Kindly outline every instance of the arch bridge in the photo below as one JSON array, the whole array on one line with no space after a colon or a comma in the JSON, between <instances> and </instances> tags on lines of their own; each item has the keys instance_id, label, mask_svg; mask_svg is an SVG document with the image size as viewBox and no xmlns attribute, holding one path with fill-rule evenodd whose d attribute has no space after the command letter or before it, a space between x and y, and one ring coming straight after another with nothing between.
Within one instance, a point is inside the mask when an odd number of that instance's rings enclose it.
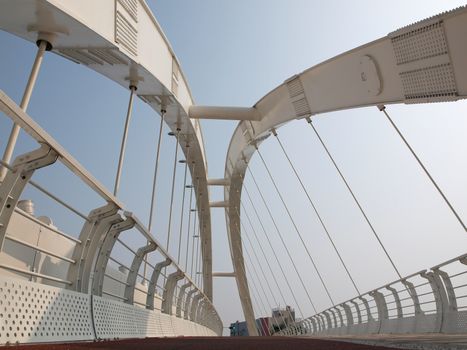
<instances>
[{"instance_id":1,"label":"arch bridge","mask_svg":"<svg viewBox=\"0 0 467 350\"><path fill-rule=\"evenodd\" d=\"M6 92L0 91L0 109L11 132L2 132L2 158L0 176L0 248L1 344L77 341L188 335L222 336L223 324L214 304L213 276L235 278L249 334L328 338L369 343L392 342L464 342L467 323L467 254L404 276L357 192L321 132L316 115L362 107L374 107L387 121L462 232L467 231L460 209L456 208L392 117L391 105L454 102L467 97L467 8L463 7L417 22L310 68L286 80L251 107L202 106L195 104L178 59L145 0L112 0L90 1L43 0L31 1L5 0L0 3L0 29L37 45L37 51L21 102L17 104ZM36 85L42 63L54 53L61 60L76 63L127 89L129 96L115 159L116 168L106 186L92 174L27 110ZM316 142L350 198L394 276L393 280L370 290L363 290L332 230L283 140L280 127L291 121L304 125ZM274 138L296 184L304 195L336 259L355 295L348 300L339 300L319 266L319 259L297 219L294 206L262 151L262 143ZM239 120L227 152L224 179L209 178L200 119ZM212 237L211 207L225 210L233 272L212 272ZM121 197L130 188L125 174L132 155L150 167L146 209L126 207ZM146 107L157 120L153 144L131 154L129 137L134 109ZM313 274L327 304L318 303L294 251L301 250L308 273ZM273 191L290 225L286 236L266 192ZM255 154L271 186L266 189L250 166ZM300 317L289 307L258 323L256 317L281 304L295 306ZM216 202L210 198L210 186L222 186L224 199ZM47 212L47 217L35 215L33 204ZM90 155L110 158L98 149ZM64 189L60 182L65 182L74 188ZM290 244L292 234L297 243Z\"/></svg>"}]
</instances>

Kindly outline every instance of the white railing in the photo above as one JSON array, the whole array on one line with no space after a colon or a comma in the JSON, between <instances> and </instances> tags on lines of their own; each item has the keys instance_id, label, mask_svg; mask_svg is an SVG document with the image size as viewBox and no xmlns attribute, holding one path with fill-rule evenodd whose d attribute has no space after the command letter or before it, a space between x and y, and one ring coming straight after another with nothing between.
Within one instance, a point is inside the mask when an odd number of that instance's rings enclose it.
<instances>
[{"instance_id":1,"label":"white railing","mask_svg":"<svg viewBox=\"0 0 467 350\"><path fill-rule=\"evenodd\" d=\"M277 333L278 335L301 336L305 335L330 336L380 334L453 333L465 333L467 324L467 253L426 270L423 270L334 306L303 320L297 322Z\"/></svg>"}]
</instances>

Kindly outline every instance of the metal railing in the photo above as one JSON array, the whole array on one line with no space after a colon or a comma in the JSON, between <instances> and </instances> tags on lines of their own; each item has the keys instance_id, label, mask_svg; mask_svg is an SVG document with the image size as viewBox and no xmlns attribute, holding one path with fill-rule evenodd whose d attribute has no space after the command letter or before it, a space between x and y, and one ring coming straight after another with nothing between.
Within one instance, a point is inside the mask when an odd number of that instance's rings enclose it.
<instances>
[{"instance_id":1,"label":"metal railing","mask_svg":"<svg viewBox=\"0 0 467 350\"><path fill-rule=\"evenodd\" d=\"M420 271L334 306L308 318L294 323L276 334L278 335L300 336L307 335L327 336L340 335L385 334L432 333L465 333L467 322L467 254L465 254L435 266L428 270Z\"/></svg>"},{"instance_id":2,"label":"metal railing","mask_svg":"<svg viewBox=\"0 0 467 350\"><path fill-rule=\"evenodd\" d=\"M99 296L106 296L129 304L164 313L195 322L209 328L218 335L222 334L222 323L211 301L138 219L130 212L124 211L124 205L100 183L60 145L23 111L4 93L0 90L0 109L17 125L39 143L39 149L17 157L12 166L2 162L8 173L0 186L0 248L4 251L4 244L7 240L30 250L56 259L65 264L63 276L54 276L47 273L34 271L34 265L28 269L4 263L0 263L0 268L8 270L23 276L42 279L43 283L50 281L66 289ZM86 215L38 183L30 180L36 170L54 164L57 160L61 163L80 179L107 204L102 207L92 210ZM30 185L84 221L80 236L76 238L40 220L16 207L20 197L27 185ZM18 216L34 224L49 235L55 235L68 242L71 253L63 254L63 247L44 248L38 241L33 243L10 234L10 222L13 216ZM143 260L148 260L149 254L154 254L164 262L164 269L159 271L158 278L149 278L138 271ZM140 235L144 245L135 249L118 236L127 229ZM112 256L116 242L126 248L132 260L132 266L126 266L116 256ZM129 271L126 280L109 273L109 262L126 267ZM123 287L121 294L106 289L106 283L109 279ZM158 264L148 262L149 273L154 275ZM135 293L144 294L147 302L135 299ZM162 307L154 308L154 300L160 301ZM182 312L174 312L175 307L180 303ZM190 287L180 290L179 282ZM144 284L136 283L139 278Z\"/></svg>"}]
</instances>

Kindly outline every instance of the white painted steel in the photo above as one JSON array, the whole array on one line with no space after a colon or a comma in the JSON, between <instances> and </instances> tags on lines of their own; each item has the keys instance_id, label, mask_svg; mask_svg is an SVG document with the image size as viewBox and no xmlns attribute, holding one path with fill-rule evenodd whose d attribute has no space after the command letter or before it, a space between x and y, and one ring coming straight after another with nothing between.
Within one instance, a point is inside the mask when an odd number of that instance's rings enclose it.
<instances>
[{"instance_id":1,"label":"white painted steel","mask_svg":"<svg viewBox=\"0 0 467 350\"><path fill-rule=\"evenodd\" d=\"M260 120L242 120L237 127L230 142L225 167L225 179L230 180L230 187L226 187L224 193L225 201L229 204L227 208L227 223L230 249L243 309L248 325L249 332L254 332L255 325L252 305L244 268L243 254L240 247L239 212L243 181L248 163L259 144L271 134L271 130L295 119L299 119L320 113L369 106L398 103L426 103L462 99L467 96L467 47L464 42L467 32L467 6L435 16L400 29L383 38L359 47L321 63L289 79L262 98L252 107L260 116ZM222 113L218 107L216 114Z\"/></svg>"},{"instance_id":2,"label":"white painted steel","mask_svg":"<svg viewBox=\"0 0 467 350\"><path fill-rule=\"evenodd\" d=\"M414 334L429 333L464 334L467 326L467 253L434 267L410 275L323 311L304 320L298 322L281 331L277 335L302 336L319 336L350 335L355 336L373 334ZM345 317L338 322L330 322L328 314L339 307L346 310ZM316 320L324 317L329 319L319 327ZM364 300L370 304L365 305Z\"/></svg>"},{"instance_id":3,"label":"white painted steel","mask_svg":"<svg viewBox=\"0 0 467 350\"><path fill-rule=\"evenodd\" d=\"M212 299L212 264L211 227L207 178L207 167L202 134L199 122L188 117L188 109L194 103L187 83L174 52L145 1L103 0L98 2L91 0L76 1L68 0L7 0L0 3L0 28L34 43L40 38L39 32L48 33L47 39L53 45L52 52L84 65L107 77L126 88L133 82L138 86L137 95L159 113L162 109L166 110L165 123L174 131L180 127L180 145L188 161L195 166L191 170L193 179L200 179L194 185L199 211L199 221L204 223L200 230L203 243L203 285L207 295ZM190 152L186 151L189 143Z\"/></svg>"}]
</instances>

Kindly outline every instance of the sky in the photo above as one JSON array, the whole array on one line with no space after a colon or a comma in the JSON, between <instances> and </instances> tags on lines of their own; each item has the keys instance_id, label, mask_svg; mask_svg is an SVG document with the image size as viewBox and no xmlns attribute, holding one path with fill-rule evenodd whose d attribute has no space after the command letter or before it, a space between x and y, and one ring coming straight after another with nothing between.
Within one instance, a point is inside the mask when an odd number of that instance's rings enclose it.
<instances>
[{"instance_id":1,"label":"sky","mask_svg":"<svg viewBox=\"0 0 467 350\"><path fill-rule=\"evenodd\" d=\"M340 53L379 38L400 27L463 4L459 1L394 1L390 2L360 1L299 1L260 0L218 1L147 0L179 59L197 105L251 106L269 91L291 76ZM318 115L314 122L403 276L464 253L467 236L381 113L374 107ZM118 153L128 98L128 91L87 69L55 55L47 55L28 112L106 186L112 190L118 158ZM360 290L367 291L397 278L358 210L305 121L290 122L278 130L279 136L336 243ZM455 103L389 106L388 111L463 219L467 220L467 179L466 102ZM312 211L307 199L275 140L271 137L261 145L261 151L334 299L343 302L356 294ZM247 246L253 262L247 258L248 272L260 274L253 296L257 315L268 314L270 308L287 303L298 309L281 278L278 283L284 294L284 302L275 287L263 294L260 285L265 288L272 279L253 234L261 235L268 262L272 260L272 252L263 240L268 239L277 252L305 317L314 313L301 284L280 244L275 228L260 200L251 176L244 180L255 205L244 199L245 211L251 214L252 226L246 220L243 233L251 237L254 248ZM141 101L137 99L131 126L120 194L122 201L144 221L148 218L154 154L159 117ZM320 311L331 305L263 166L256 154L249 165L286 240L309 293ZM0 59L0 88L19 103L36 49L32 44L1 32L0 43L7 48ZM99 205L99 199L58 164L46 172L36 174L35 178L86 212ZM227 148L236 122L202 121L210 178L223 177ZM157 206L154 230L161 241L166 240L168 205L174 147L174 140L167 137L163 144L158 197L163 204ZM243 319L234 279L223 278L214 280L214 302L225 324ZM232 271L223 209L213 209L213 271ZM60 215L60 209L38 197L35 201L38 213L51 215L60 228L79 233L80 221ZM183 168L181 164L178 168L174 212L179 214L182 194ZM0 120L0 144L2 153L11 123L4 116ZM23 134L15 154L31 149L32 141ZM212 200L222 200L222 189L211 188ZM265 228L265 233L253 212L258 209ZM36 199L35 191L29 188L27 194ZM178 231L178 222L174 222L173 233ZM270 266L280 278L277 266ZM176 247L176 234L170 246ZM261 276L261 266L267 278Z\"/></svg>"}]
</instances>

